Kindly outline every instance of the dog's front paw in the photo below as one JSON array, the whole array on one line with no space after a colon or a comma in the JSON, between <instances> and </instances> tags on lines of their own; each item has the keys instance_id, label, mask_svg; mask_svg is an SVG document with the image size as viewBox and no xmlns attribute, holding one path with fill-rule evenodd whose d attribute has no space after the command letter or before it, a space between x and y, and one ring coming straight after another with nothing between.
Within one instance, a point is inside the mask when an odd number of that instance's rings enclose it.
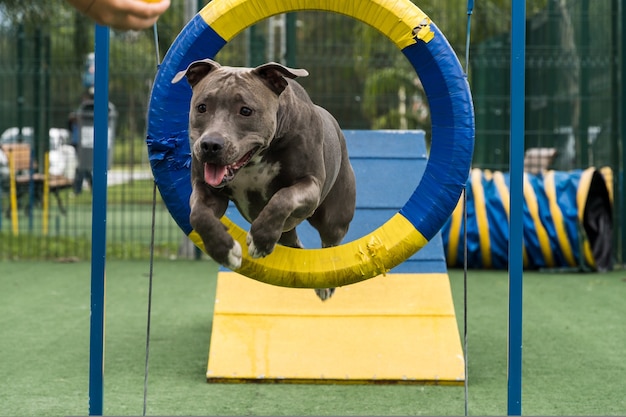
<instances>
[{"instance_id":1,"label":"dog's front paw","mask_svg":"<svg viewBox=\"0 0 626 417\"><path fill-rule=\"evenodd\" d=\"M236 269L240 268L242 261L242 250L241 246L238 241L235 240L233 246L229 251L227 255L227 259L224 264L224 266L232 270L236 270Z\"/></svg>"},{"instance_id":2,"label":"dog's front paw","mask_svg":"<svg viewBox=\"0 0 626 417\"><path fill-rule=\"evenodd\" d=\"M273 252L275 246L275 242L272 244L263 244L257 243L250 232L247 235L246 243L247 241L249 255L253 258L261 258L266 256Z\"/></svg>"}]
</instances>

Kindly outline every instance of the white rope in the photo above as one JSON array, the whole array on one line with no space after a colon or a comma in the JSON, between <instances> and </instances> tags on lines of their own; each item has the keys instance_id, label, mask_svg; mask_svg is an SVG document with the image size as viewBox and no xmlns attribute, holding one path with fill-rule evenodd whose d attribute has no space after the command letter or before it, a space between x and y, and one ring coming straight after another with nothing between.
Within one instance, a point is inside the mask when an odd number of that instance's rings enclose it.
<instances>
[{"instance_id":1,"label":"white rope","mask_svg":"<svg viewBox=\"0 0 626 417\"><path fill-rule=\"evenodd\" d=\"M149 363L151 324L152 296L153 280L154 252L155 230L156 208L156 198L157 188L156 181L153 181L152 209L151 228L149 273L148 299L147 316L145 354L144 382L143 403L143 416L146 416L148 387ZM157 71L160 66L161 61L159 47L157 26L156 21L153 27L156 58L156 65Z\"/></svg>"},{"instance_id":2,"label":"white rope","mask_svg":"<svg viewBox=\"0 0 626 417\"><path fill-rule=\"evenodd\" d=\"M464 386L464 415L469 416L469 371L468 348L468 310L467 306L468 294L467 274L468 270L467 219L467 199L466 186L463 190L462 194L463 198L463 224L464 234L463 238L464 244L463 248L464 256L463 301L463 345L465 361L464 362L464 371L465 375ZM467 78L469 72L469 58L471 30L471 17L473 12L474 0L467 0L467 26L465 52L465 73Z\"/></svg>"}]
</instances>

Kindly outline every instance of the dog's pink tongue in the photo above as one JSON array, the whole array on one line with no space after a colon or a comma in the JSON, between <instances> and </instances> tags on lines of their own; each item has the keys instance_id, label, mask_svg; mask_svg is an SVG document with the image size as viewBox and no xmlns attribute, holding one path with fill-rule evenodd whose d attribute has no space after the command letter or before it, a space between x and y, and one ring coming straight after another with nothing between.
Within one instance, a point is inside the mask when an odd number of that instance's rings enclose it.
<instances>
[{"instance_id":1,"label":"dog's pink tongue","mask_svg":"<svg viewBox=\"0 0 626 417\"><path fill-rule=\"evenodd\" d=\"M211 186L218 186L222 183L223 179L227 172L227 166L220 166L215 164L205 163L204 166L204 174L205 182Z\"/></svg>"}]
</instances>

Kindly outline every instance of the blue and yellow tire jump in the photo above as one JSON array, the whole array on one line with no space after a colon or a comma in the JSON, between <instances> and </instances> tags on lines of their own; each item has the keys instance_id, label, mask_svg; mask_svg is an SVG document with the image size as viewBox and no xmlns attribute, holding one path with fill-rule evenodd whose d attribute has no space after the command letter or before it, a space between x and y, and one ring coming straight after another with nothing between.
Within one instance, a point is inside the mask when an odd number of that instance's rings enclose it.
<instances>
[{"instance_id":1,"label":"blue and yellow tire jump","mask_svg":"<svg viewBox=\"0 0 626 417\"><path fill-rule=\"evenodd\" d=\"M171 84L174 75L195 60L214 57L229 41L249 26L276 14L307 10L328 11L350 16L372 26L388 37L409 60L423 84L431 110L432 140L429 161L423 176L412 195L400 211L378 229L356 240L331 248L302 250L278 246L272 254L263 259L253 259L247 255L246 232L225 217L221 220L244 249L244 258L241 266L236 272L259 281L279 286L308 288L335 287L356 283L385 273L425 246L442 227L456 206L469 174L474 143L474 118L472 100L468 82L456 55L444 36L426 14L408 0L335 1L331 0L213 0L190 21L179 35L166 55L155 80L150 102L147 142L152 170L164 202L181 229L202 249L202 241L189 223L191 185L189 170L191 160L188 136L188 113L191 90L185 83Z\"/></svg>"}]
</instances>

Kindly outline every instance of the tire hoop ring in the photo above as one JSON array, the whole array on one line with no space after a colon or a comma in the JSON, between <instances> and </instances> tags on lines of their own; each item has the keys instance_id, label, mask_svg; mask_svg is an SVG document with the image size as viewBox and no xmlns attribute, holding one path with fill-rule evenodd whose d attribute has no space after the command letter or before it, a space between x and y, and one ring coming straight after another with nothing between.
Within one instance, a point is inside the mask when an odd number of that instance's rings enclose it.
<instances>
[{"instance_id":1,"label":"tire hoop ring","mask_svg":"<svg viewBox=\"0 0 626 417\"><path fill-rule=\"evenodd\" d=\"M411 0L363 0L358 2L318 0L212 0L188 23L175 40L158 71L152 90L148 115L147 145L153 174L162 197L172 217L198 247L203 248L201 239L189 224L191 186L190 171L191 158L188 136L188 119L191 90L187 83L171 84L174 75L196 60L214 57L225 44L249 26L276 14L306 10L328 11L353 17L377 29L394 42L413 66L425 89L431 113L432 143L428 162L424 174L412 195L403 207L383 225L369 234L336 247L319 249L295 249L277 245L273 253L262 259L253 259L247 253L246 232L225 217L221 220L229 229L229 233L240 243L244 254L242 264L236 272L265 283L289 287L312 288L338 287L362 281L386 273L426 245L445 223L456 206L469 174L474 144L474 113L469 85L455 53L435 24Z\"/></svg>"}]
</instances>

